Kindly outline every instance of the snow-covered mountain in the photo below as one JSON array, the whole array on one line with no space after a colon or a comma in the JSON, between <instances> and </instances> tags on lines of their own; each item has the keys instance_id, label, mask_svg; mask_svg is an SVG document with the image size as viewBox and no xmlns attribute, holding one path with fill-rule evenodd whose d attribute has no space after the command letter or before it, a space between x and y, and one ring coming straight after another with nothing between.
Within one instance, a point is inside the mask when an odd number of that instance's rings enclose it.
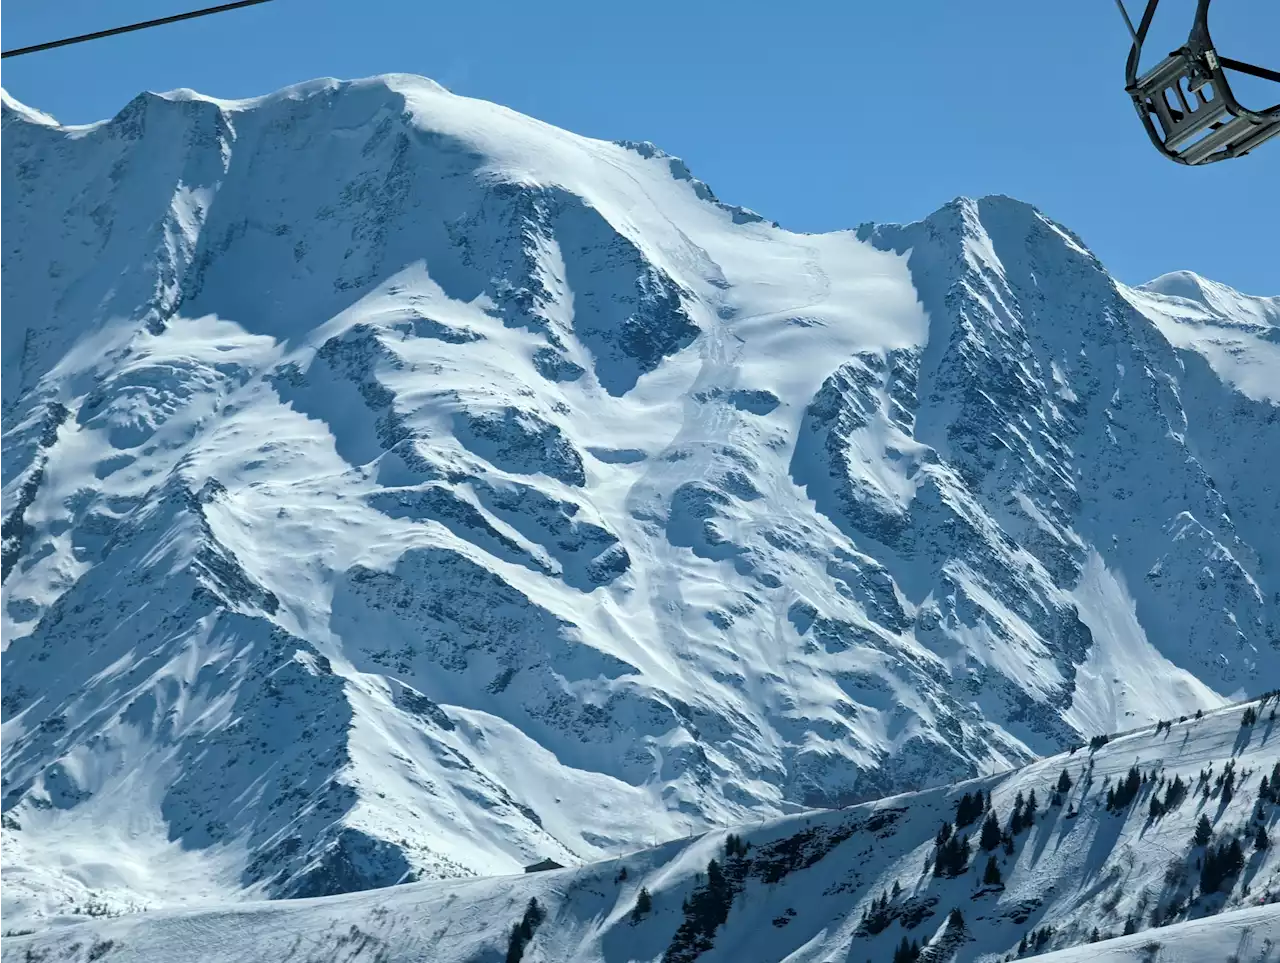
<instances>
[{"instance_id":1,"label":"snow-covered mountain","mask_svg":"<svg viewBox=\"0 0 1280 963\"><path fill-rule=\"evenodd\" d=\"M161 911L82 923L5 941L4 961L227 963L251 960L384 963L568 963L753 963L890 962L905 943L925 963L992 963L1035 956L1064 963L1276 963L1280 958L1280 847L1273 843L1280 818L1280 736L1272 700L1149 727L993 777L832 811L800 814L703 834L582 867L476 880L432 881L324 898L256 903L199 912Z\"/></svg>"},{"instance_id":2,"label":"snow-covered mountain","mask_svg":"<svg viewBox=\"0 0 1280 963\"><path fill-rule=\"evenodd\" d=\"M3 110L3 789L6 919L254 896L315 896L428 878L509 873L546 857L573 866L701 831L1004 771L1092 736L1217 707L1280 679L1280 307L1183 273L1134 289L1117 284L1071 232L1015 199L956 200L921 223L801 236L720 200L679 161L648 144L592 141L411 77L314 82L251 101L218 101L188 91L140 95L110 122L69 128L6 97Z\"/></svg>"}]
</instances>

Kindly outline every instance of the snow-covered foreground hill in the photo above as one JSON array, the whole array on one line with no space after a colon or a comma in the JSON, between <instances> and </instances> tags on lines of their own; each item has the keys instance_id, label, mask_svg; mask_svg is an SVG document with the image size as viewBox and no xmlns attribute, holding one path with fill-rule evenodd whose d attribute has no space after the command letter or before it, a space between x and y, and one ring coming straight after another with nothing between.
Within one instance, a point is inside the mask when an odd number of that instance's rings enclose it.
<instances>
[{"instance_id":1,"label":"snow-covered foreground hill","mask_svg":"<svg viewBox=\"0 0 1280 963\"><path fill-rule=\"evenodd\" d=\"M111 121L70 129L5 97L3 118L3 789L6 921L267 896L320 896L421 879L510 873L545 857L574 866L701 831L1005 771L1089 736L1222 705L1280 679L1280 420L1276 298L1251 298L1184 274L1122 288L1069 230L1011 198L958 199L921 223L799 236L719 200L678 161L649 145L591 141L407 76L353 82L317 81L253 101L221 102L189 92L139 96Z\"/></svg>"},{"instance_id":2,"label":"snow-covered foreground hill","mask_svg":"<svg viewBox=\"0 0 1280 963\"><path fill-rule=\"evenodd\" d=\"M1040 963L1205 963L1209 961L1234 959L1242 963L1268 963L1280 959L1280 910L1270 906L1228 912L1222 915L1169 926L1156 934L1140 933L1119 937L1101 944L1089 944L1049 954L1041 958Z\"/></svg>"},{"instance_id":3,"label":"snow-covered foreground hill","mask_svg":"<svg viewBox=\"0 0 1280 963\"><path fill-rule=\"evenodd\" d=\"M1078 946L1065 960L1152 960L1167 963L1268 963L1280 958L1280 846L1257 842L1279 833L1280 730L1270 700L1118 736L1099 748L1085 746L1005 774L831 811L814 811L692 837L579 868L466 881L432 881L333 897L245 904L200 912L155 912L84 923L5 941L3 961L36 960L197 963L252 960L472 963L509 960L518 925L527 918L531 932L514 959L528 963L656 961L667 963L889 962L904 941L930 963L1007 960ZM962 799L980 794L966 825L956 826ZM1135 768L1137 789L1107 808ZM1138 957L1128 955L1135 942L1105 942L1126 932L1141 936ZM1198 845L1195 831L1203 819L1208 837ZM938 846L944 821L953 835ZM1222 856L1239 847L1238 865Z\"/></svg>"}]
</instances>

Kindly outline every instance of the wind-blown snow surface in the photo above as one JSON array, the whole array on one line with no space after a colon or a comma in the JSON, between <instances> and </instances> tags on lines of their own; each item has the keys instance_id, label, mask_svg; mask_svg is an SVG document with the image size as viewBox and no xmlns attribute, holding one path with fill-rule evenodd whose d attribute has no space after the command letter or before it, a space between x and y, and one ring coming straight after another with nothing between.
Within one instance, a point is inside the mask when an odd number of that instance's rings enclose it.
<instances>
[{"instance_id":1,"label":"wind-blown snow surface","mask_svg":"<svg viewBox=\"0 0 1280 963\"><path fill-rule=\"evenodd\" d=\"M571 866L701 830L1001 771L1087 736L1221 704L1280 678L1280 407L1184 349L1163 318L1185 302L1119 288L1070 232L1008 197L956 201L919 224L800 236L720 201L678 161L649 145L590 141L409 76L314 82L249 102L216 101L188 91L141 95L109 122L71 129L4 99L4 525L3 788L6 920L247 896L314 896L435 877L506 873L546 857ZM1213 301L1214 322L1261 330L1269 303L1227 293Z\"/></svg>"},{"instance_id":2,"label":"wind-blown snow surface","mask_svg":"<svg viewBox=\"0 0 1280 963\"><path fill-rule=\"evenodd\" d=\"M1156 934L1140 933L1119 937L1101 944L1089 944L1045 955L1039 958L1040 963L1203 963L1207 961L1236 959L1239 963L1268 963L1280 959L1280 913L1274 906L1233 911L1225 914L1170 926Z\"/></svg>"},{"instance_id":3,"label":"wind-blown snow surface","mask_svg":"<svg viewBox=\"0 0 1280 963\"><path fill-rule=\"evenodd\" d=\"M534 898L546 915L521 957L523 963L623 963L757 963L888 962L904 937L922 946L926 963L988 963L1076 946L1063 960L1154 960L1158 963L1274 963L1280 951L1280 847L1254 848L1259 825L1276 834L1280 803L1260 789L1280 763L1280 736L1269 702L1254 725L1244 725L1240 706L1121 736L1095 751L1086 746L1009 773L839 810L795 815L741 827L734 836L718 830L576 869L465 881L434 881L319 899L258 903L195 913L154 912L49 929L41 935L5 940L4 959L192 963L255 960L471 963L505 960L511 931ZM944 820L955 820L957 798L979 790L990 797L991 814L1007 829L1017 798L1037 797L1035 818L989 852L979 846L981 817L955 832L968 837L968 867L954 876L934 874L935 835ZM1206 891L1196 864L1234 839L1242 841L1243 864L1213 891ZM1110 812L1104 801L1136 764L1144 777L1135 800ZM1151 816L1151 798L1166 799L1175 777L1186 783L1187 795L1160 816ZM1128 928L1158 950L1131 957L1132 941L1114 939ZM724 908L719 924L699 930L689 920L704 918L707 903ZM1195 827L1203 815L1212 826L1208 846L1194 844ZM652 897L650 910L637 916L636 903L642 888ZM1073 785L1055 800L1053 791L1064 770ZM989 861L998 868L999 883L985 882ZM1231 792L1221 781L1231 767ZM1019 954L1024 938L1035 946Z\"/></svg>"}]
</instances>

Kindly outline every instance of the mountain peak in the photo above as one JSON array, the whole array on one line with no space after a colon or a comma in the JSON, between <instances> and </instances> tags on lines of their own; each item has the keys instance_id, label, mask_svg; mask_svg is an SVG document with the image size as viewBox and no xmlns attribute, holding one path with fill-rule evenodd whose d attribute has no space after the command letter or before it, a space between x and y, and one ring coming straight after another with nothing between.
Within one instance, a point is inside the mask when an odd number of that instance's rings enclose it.
<instances>
[{"instance_id":1,"label":"mountain peak","mask_svg":"<svg viewBox=\"0 0 1280 963\"><path fill-rule=\"evenodd\" d=\"M912 224L862 224L857 229L857 238L901 254L910 249L919 252L922 245L933 252L927 256L948 259L960 258L978 271L983 264L998 273L1003 272L1002 257L1023 261L1032 247L1043 252L1043 258L1079 257L1100 270L1100 264L1077 234L1046 215L1033 204L1000 193L976 197L962 196L954 198L920 221Z\"/></svg>"},{"instance_id":2,"label":"mountain peak","mask_svg":"<svg viewBox=\"0 0 1280 963\"><path fill-rule=\"evenodd\" d=\"M1208 280L1190 270L1180 270L1166 273L1139 286L1140 289L1172 297L1178 297L1202 303L1206 303L1212 289L1224 287Z\"/></svg>"},{"instance_id":3,"label":"mountain peak","mask_svg":"<svg viewBox=\"0 0 1280 963\"><path fill-rule=\"evenodd\" d=\"M1134 290L1191 304L1220 320L1237 323L1242 320L1266 327L1280 327L1280 296L1255 296L1242 293L1220 282L1204 278L1192 271L1182 270L1164 274L1135 288Z\"/></svg>"},{"instance_id":4,"label":"mountain peak","mask_svg":"<svg viewBox=\"0 0 1280 963\"><path fill-rule=\"evenodd\" d=\"M584 864L712 827L984 777L1107 732L1209 709L1276 676L1280 550L1273 414L1162 341L1070 231L1012 197L959 198L921 222L801 236L722 203L682 162L651 145L585 138L404 74L354 81L318 80L250 100L220 101L187 91L143 95L104 124L59 129L6 103L3 229L15 244L3 260L5 723L4 806L60 912L88 899L77 868L109 813L139 807L151 861L112 892L113 906L166 902L165 878L202 876L223 896L335 893L417 878L510 873L545 859Z\"/></svg>"}]
</instances>

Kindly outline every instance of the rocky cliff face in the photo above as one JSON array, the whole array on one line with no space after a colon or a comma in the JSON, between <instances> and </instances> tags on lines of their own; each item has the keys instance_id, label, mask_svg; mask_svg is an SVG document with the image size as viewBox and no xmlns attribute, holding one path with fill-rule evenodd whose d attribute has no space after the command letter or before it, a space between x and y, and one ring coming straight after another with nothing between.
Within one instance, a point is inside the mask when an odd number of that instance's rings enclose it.
<instances>
[{"instance_id":1,"label":"rocky cliff face","mask_svg":"<svg viewBox=\"0 0 1280 963\"><path fill-rule=\"evenodd\" d=\"M110 122L72 129L4 100L4 807L8 898L47 913L96 899L115 905L159 904L183 893L318 895L425 877L510 872L545 857L572 864L721 823L858 800L1007 768L1091 735L1209 707L1280 677L1280 410L1276 299L1250 298L1186 274L1132 290L1116 283L1074 234L1010 198L958 199L921 223L798 236L726 203L653 145L592 142L407 76L354 82L316 82L253 101L219 102L188 92L140 96ZM106 871L111 858L146 851L146 866Z\"/></svg>"}]
</instances>

